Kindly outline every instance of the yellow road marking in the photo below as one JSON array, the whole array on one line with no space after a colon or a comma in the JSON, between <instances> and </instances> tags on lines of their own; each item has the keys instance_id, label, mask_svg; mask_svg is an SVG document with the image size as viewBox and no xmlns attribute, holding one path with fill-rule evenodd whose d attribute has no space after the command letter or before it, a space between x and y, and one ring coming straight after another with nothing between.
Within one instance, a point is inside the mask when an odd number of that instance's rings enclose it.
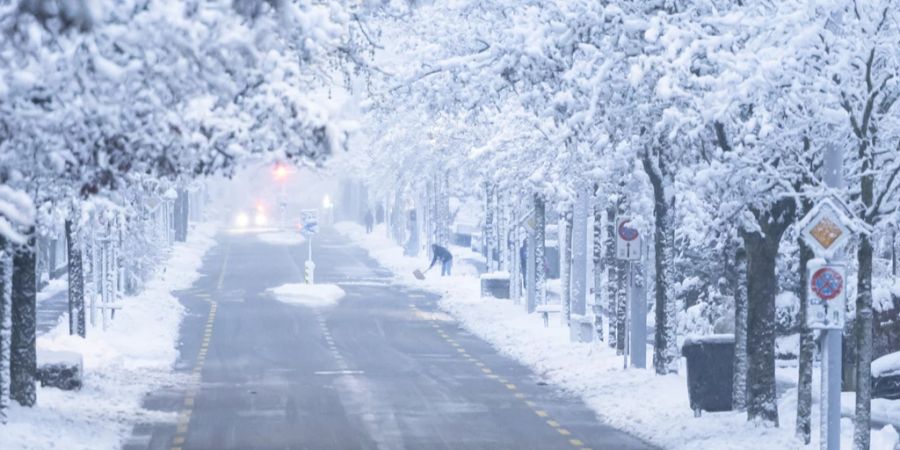
<instances>
[{"instance_id":1,"label":"yellow road marking","mask_svg":"<svg viewBox=\"0 0 900 450\"><path fill-rule=\"evenodd\" d=\"M218 305L216 301L210 300L210 307L207 322L204 328L203 337L200 348L192 374L192 383L188 391L185 396L184 407L179 415L176 433L171 450L181 450L181 446L185 441L196 396L201 379L201 375L206 359L215 322ZM221 292L230 256L230 244L226 249L225 255L216 285L216 290ZM203 297L209 297L208 293Z\"/></svg>"},{"instance_id":2,"label":"yellow road marking","mask_svg":"<svg viewBox=\"0 0 900 450\"><path fill-rule=\"evenodd\" d=\"M561 425L557 422L553 420L549 420L548 419L547 424L554 428L559 428L560 426Z\"/></svg>"},{"instance_id":3,"label":"yellow road marking","mask_svg":"<svg viewBox=\"0 0 900 450\"><path fill-rule=\"evenodd\" d=\"M567 436L571 435L571 432L563 428L557 428L557 431L562 435Z\"/></svg>"},{"instance_id":4,"label":"yellow road marking","mask_svg":"<svg viewBox=\"0 0 900 450\"><path fill-rule=\"evenodd\" d=\"M570 438L569 443L576 447L583 447L584 445L585 444L581 441L577 439L571 439Z\"/></svg>"},{"instance_id":5,"label":"yellow road marking","mask_svg":"<svg viewBox=\"0 0 900 450\"><path fill-rule=\"evenodd\" d=\"M541 410L536 410L535 413L540 417L547 417L548 415L549 414L545 411Z\"/></svg>"}]
</instances>

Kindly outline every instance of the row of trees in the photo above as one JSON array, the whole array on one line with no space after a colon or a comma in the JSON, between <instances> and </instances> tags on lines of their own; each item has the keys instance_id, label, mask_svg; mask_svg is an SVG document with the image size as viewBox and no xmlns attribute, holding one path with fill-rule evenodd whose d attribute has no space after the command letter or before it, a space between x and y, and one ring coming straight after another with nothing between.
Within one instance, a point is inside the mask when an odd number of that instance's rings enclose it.
<instances>
[{"instance_id":1,"label":"row of trees","mask_svg":"<svg viewBox=\"0 0 900 450\"><path fill-rule=\"evenodd\" d=\"M737 339L735 406L746 409L749 420L778 425L775 380L776 295L784 289L806 295L800 278L811 255L799 241L795 224L818 200L832 196L846 203L854 214L856 239L851 247L854 277L845 339L854 351L847 352L857 394L855 448L869 448L870 371L875 313L892 309L893 302L873 298L873 283L886 283L885 273L876 273L875 259L894 252L894 242L885 238L896 230L900 163L900 9L890 0L767 1L519 2L502 1L404 6L378 18L376 61L382 61L380 75L369 80L376 99L369 111L369 144L357 162L374 195L406 208L443 179L454 196L481 195L507 229L527 213L548 206L567 216L579 192L592 192L596 242L610 238L602 227L618 214L628 214L652 241L651 285L656 329L654 367L659 375L677 371L678 339L687 331L688 313L700 311L709 323L731 322ZM814 334L801 318L798 435L808 443ZM618 271L610 258L595 254L596 276L608 290L596 289L594 302L616 312ZM844 186L830 189L824 182L823 157L828 148L842 153Z\"/></svg>"},{"instance_id":2,"label":"row of trees","mask_svg":"<svg viewBox=\"0 0 900 450\"><path fill-rule=\"evenodd\" d=\"M169 230L180 240L186 238L188 206L185 191L196 177L217 173L229 174L239 163L258 156L318 163L342 145L344 137L325 108L316 102L315 90L331 82L330 77L363 63L360 53L360 19L368 10L334 2L248 0L213 2L167 0L103 2L40 0L1 0L0 9L0 294L0 423L10 398L27 407L35 404L35 332L36 240L53 236L51 231L64 226L68 251L71 333L85 336L84 288L114 292L114 285L137 287L141 278L151 274L169 240L158 231ZM109 265L108 280L84 279L97 273L96 260ZM158 213L158 202L175 209L174 224Z\"/></svg>"}]
</instances>

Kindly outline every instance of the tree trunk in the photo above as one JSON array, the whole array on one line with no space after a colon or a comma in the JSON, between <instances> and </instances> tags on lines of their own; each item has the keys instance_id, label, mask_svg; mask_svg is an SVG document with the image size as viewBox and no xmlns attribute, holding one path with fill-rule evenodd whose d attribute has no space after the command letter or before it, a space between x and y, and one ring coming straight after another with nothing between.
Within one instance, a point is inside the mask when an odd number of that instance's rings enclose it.
<instances>
[{"instance_id":1,"label":"tree trunk","mask_svg":"<svg viewBox=\"0 0 900 450\"><path fill-rule=\"evenodd\" d=\"M546 213L545 201L540 194L534 194L535 216L535 282L536 290L535 301L537 305L543 305L547 303L546 298Z\"/></svg>"},{"instance_id":2,"label":"tree trunk","mask_svg":"<svg viewBox=\"0 0 900 450\"><path fill-rule=\"evenodd\" d=\"M799 291L800 305L799 321L800 329L800 342L798 360L798 389L796 434L805 444L809 444L811 440L812 386L812 380L813 362L816 345L812 331L807 325L808 277L807 268L809 262L814 256L812 251L801 238L798 243L800 251L799 269L800 273L800 287Z\"/></svg>"},{"instance_id":3,"label":"tree trunk","mask_svg":"<svg viewBox=\"0 0 900 450\"><path fill-rule=\"evenodd\" d=\"M187 237L188 219L188 192L184 189L177 189L177 197L174 210L175 240L179 242L185 242Z\"/></svg>"},{"instance_id":4,"label":"tree trunk","mask_svg":"<svg viewBox=\"0 0 900 450\"><path fill-rule=\"evenodd\" d=\"M70 335L76 334L82 337L86 337L84 291L83 262L81 248L79 241L79 234L72 220L66 220L65 225L66 237L68 256L68 296Z\"/></svg>"},{"instance_id":5,"label":"tree trunk","mask_svg":"<svg viewBox=\"0 0 900 450\"><path fill-rule=\"evenodd\" d=\"M484 191L485 199L484 205L485 211L485 216L483 229L484 245L484 254L487 272L494 272L494 252L495 248L494 227L495 216L494 203L494 186L490 183L486 183Z\"/></svg>"},{"instance_id":6,"label":"tree trunk","mask_svg":"<svg viewBox=\"0 0 900 450\"><path fill-rule=\"evenodd\" d=\"M595 334L598 340L602 341L604 338L603 334L602 303L602 273L604 269L603 261L602 244L604 239L602 218L603 214L603 206L598 202L594 205L593 212L594 217L593 230L593 251L592 255L593 263L593 278L594 282L593 293L594 305L593 307Z\"/></svg>"},{"instance_id":7,"label":"tree trunk","mask_svg":"<svg viewBox=\"0 0 900 450\"><path fill-rule=\"evenodd\" d=\"M646 152L642 158L643 166L649 178L653 189L654 207L654 238L656 279L655 288L655 312L656 324L654 340L654 366L657 374L673 373L677 371L678 352L675 326L676 312L673 288L674 252L674 197L666 191L665 176L661 166L658 171L651 160L651 152Z\"/></svg>"},{"instance_id":8,"label":"tree trunk","mask_svg":"<svg viewBox=\"0 0 900 450\"><path fill-rule=\"evenodd\" d=\"M445 247L449 246L450 240L450 222L449 189L449 184L448 175L444 173L438 176L438 180L437 199L438 203L436 208L438 217L437 223L438 240L439 244Z\"/></svg>"},{"instance_id":9,"label":"tree trunk","mask_svg":"<svg viewBox=\"0 0 900 450\"><path fill-rule=\"evenodd\" d=\"M36 319L36 277L35 232L33 226L28 233L28 243L15 251L13 259L12 290L12 324L11 351L11 397L23 406L30 407L36 403L36 335L35 331Z\"/></svg>"},{"instance_id":10,"label":"tree trunk","mask_svg":"<svg viewBox=\"0 0 900 450\"><path fill-rule=\"evenodd\" d=\"M521 300L521 293L523 284L521 267L523 267L519 250L520 242L517 210L513 207L510 217L512 225L510 231L512 238L508 243L510 246L509 251L509 255L511 259L510 267L508 269L510 273L510 293L513 304L519 304Z\"/></svg>"},{"instance_id":11,"label":"tree trunk","mask_svg":"<svg viewBox=\"0 0 900 450\"><path fill-rule=\"evenodd\" d=\"M608 345L613 349L616 344L616 325L618 298L618 265L616 260L615 247L615 237L616 205L611 205L606 208L607 213L606 256L607 284L606 282L607 292Z\"/></svg>"},{"instance_id":12,"label":"tree trunk","mask_svg":"<svg viewBox=\"0 0 900 450\"><path fill-rule=\"evenodd\" d=\"M511 210L508 197L508 193L504 195L504 192L498 190L497 195L498 212L500 219L498 222L498 244L500 267L501 271L511 272L512 258L510 252L509 239L511 220Z\"/></svg>"},{"instance_id":13,"label":"tree trunk","mask_svg":"<svg viewBox=\"0 0 900 450\"><path fill-rule=\"evenodd\" d=\"M7 423L6 412L9 406L10 394L11 332L11 311L12 305L11 301L12 285L11 275L12 271L12 261L7 240L0 236L0 424Z\"/></svg>"},{"instance_id":14,"label":"tree trunk","mask_svg":"<svg viewBox=\"0 0 900 450\"><path fill-rule=\"evenodd\" d=\"M763 212L755 211L759 231L742 233L748 258L747 266L748 276L748 324L747 328L748 378L748 396L747 403L748 419L768 423L778 427L778 417L775 378L775 300L778 284L775 269L781 237L793 219L795 206L793 199L783 199L771 206L769 210Z\"/></svg>"},{"instance_id":15,"label":"tree trunk","mask_svg":"<svg viewBox=\"0 0 900 450\"><path fill-rule=\"evenodd\" d=\"M856 399L854 421L854 450L868 450L870 446L871 384L871 364L873 357L873 317L872 294L873 256L873 246L869 235L862 232L859 236L858 259L858 276L856 305L855 338L857 351L856 372Z\"/></svg>"},{"instance_id":16,"label":"tree trunk","mask_svg":"<svg viewBox=\"0 0 900 450\"><path fill-rule=\"evenodd\" d=\"M572 268L572 233L573 229L572 224L573 220L571 207L565 214L561 224L562 226L565 240L559 242L560 250L560 274L561 298L563 317L563 323L570 327L571 320L572 300L571 266Z\"/></svg>"},{"instance_id":17,"label":"tree trunk","mask_svg":"<svg viewBox=\"0 0 900 450\"><path fill-rule=\"evenodd\" d=\"M627 313L627 308L629 300L628 295L629 290L628 269L627 265L631 263L627 261L616 261L617 269L616 273L617 277L615 281L617 285L616 325L616 351L617 355L622 355L626 352L627 322L628 318Z\"/></svg>"},{"instance_id":18,"label":"tree trunk","mask_svg":"<svg viewBox=\"0 0 900 450\"><path fill-rule=\"evenodd\" d=\"M57 259L58 253L58 240L55 236L49 240L48 259L49 270L48 271L48 279L53 281L56 277L56 271L58 263Z\"/></svg>"},{"instance_id":19,"label":"tree trunk","mask_svg":"<svg viewBox=\"0 0 900 450\"><path fill-rule=\"evenodd\" d=\"M739 243L734 255L736 276L734 281L735 327L735 354L733 376L733 408L738 411L746 411L747 401L747 376L748 366L747 343L747 322L748 318L747 311L747 260L746 251L743 245Z\"/></svg>"}]
</instances>

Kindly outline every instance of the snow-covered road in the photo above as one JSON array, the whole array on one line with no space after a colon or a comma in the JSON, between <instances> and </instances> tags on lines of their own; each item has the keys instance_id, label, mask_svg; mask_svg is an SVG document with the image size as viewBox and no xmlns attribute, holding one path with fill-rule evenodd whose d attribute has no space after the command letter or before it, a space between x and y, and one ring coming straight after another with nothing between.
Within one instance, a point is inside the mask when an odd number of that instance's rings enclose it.
<instances>
[{"instance_id":1,"label":"snow-covered road","mask_svg":"<svg viewBox=\"0 0 900 450\"><path fill-rule=\"evenodd\" d=\"M221 449L277 448L345 449L583 449L587 448L648 449L649 445L599 422L593 412L576 398L552 387L530 370L498 352L437 308L438 296L396 285L392 274L372 261L362 249L335 233L327 231L314 240L318 283L340 286L344 297L327 292L328 302L293 301L316 292L300 292L296 285L280 290L276 287L301 281L306 245L271 245L247 234L222 236L201 270L204 274L191 289L179 295L188 312L182 326L180 372L197 376L196 383L185 389L161 389L145 401L147 406L178 415L174 422L148 423L136 427L128 449L210 448ZM290 301L278 298L281 291L290 292Z\"/></svg>"}]
</instances>

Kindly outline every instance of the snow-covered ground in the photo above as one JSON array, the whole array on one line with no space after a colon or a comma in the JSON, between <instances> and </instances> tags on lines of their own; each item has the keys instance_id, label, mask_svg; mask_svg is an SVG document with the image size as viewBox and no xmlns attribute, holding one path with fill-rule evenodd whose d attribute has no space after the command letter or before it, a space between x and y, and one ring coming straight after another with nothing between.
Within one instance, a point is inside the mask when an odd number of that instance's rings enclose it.
<instances>
[{"instance_id":1,"label":"snow-covered ground","mask_svg":"<svg viewBox=\"0 0 900 450\"><path fill-rule=\"evenodd\" d=\"M404 256L402 248L386 238L382 224L368 235L361 226L351 223L338 223L336 228L368 251L373 258L396 274L397 281L441 294L440 305L470 331L491 343L501 352L528 366L556 387L579 396L596 412L600 420L668 449L818 449L818 406L815 404L813 442L805 447L793 434L796 417L796 389L788 389L779 400L780 428L763 427L747 422L745 413L705 413L697 419L689 407L686 379L681 375L656 376L651 370L622 369L622 358L604 344L581 344L569 342L568 331L552 319L550 328L544 328L540 316L526 314L523 307L508 300L481 299L479 281L470 268L460 267L462 259L470 258L471 249L451 248L455 255L454 276L442 277L432 271L423 282L418 280L411 273L427 264L424 257L415 258ZM898 443L897 432L889 426L873 433L872 450L894 450ZM852 424L848 418L842 421L842 448L851 448ZM796 369L778 368L778 379L796 384ZM818 380L814 380L814 404L818 402Z\"/></svg>"},{"instance_id":2,"label":"snow-covered ground","mask_svg":"<svg viewBox=\"0 0 900 450\"><path fill-rule=\"evenodd\" d=\"M38 351L70 351L82 354L84 366L84 388L79 391L63 391L52 388L38 388L38 402L35 408L22 408L13 403L9 413L9 422L0 438L0 449L30 449L103 450L120 448L137 421L175 421L175 414L143 410L141 403L147 393L166 386L177 386L183 381L171 371L178 356L176 344L184 308L170 292L190 287L198 277L203 256L212 245L216 226L210 223L192 226L188 242L175 244L163 271L156 275L139 295L123 299L124 306L105 332L100 327L89 329L87 339L69 336L67 318L48 333L38 337Z\"/></svg>"},{"instance_id":3,"label":"snow-covered ground","mask_svg":"<svg viewBox=\"0 0 900 450\"><path fill-rule=\"evenodd\" d=\"M327 307L336 305L339 300L345 296L345 292L339 287L333 284L315 284L311 285L302 283L284 284L268 291L278 300L285 303L298 304L310 307L317 308Z\"/></svg>"},{"instance_id":4,"label":"snow-covered ground","mask_svg":"<svg viewBox=\"0 0 900 450\"><path fill-rule=\"evenodd\" d=\"M56 296L68 289L67 275L59 278L51 280L36 294L36 303L39 304L48 299Z\"/></svg>"}]
</instances>

